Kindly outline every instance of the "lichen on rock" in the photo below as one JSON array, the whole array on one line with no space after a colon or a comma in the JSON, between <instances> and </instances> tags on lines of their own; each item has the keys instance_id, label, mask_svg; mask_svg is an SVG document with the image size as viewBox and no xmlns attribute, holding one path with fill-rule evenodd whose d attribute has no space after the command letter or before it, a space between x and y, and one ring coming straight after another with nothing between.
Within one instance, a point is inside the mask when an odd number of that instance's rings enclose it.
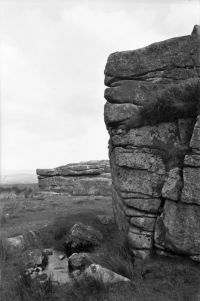
<instances>
[{"instance_id":1,"label":"lichen on rock","mask_svg":"<svg viewBox=\"0 0 200 301\"><path fill-rule=\"evenodd\" d=\"M52 169L37 169L38 181L40 190L45 192L49 192L62 193L71 196L111 196L111 186L110 165L108 160L100 160L98 161L91 161L69 164Z\"/></svg>"},{"instance_id":2,"label":"lichen on rock","mask_svg":"<svg viewBox=\"0 0 200 301\"><path fill-rule=\"evenodd\" d=\"M199 221L200 199L200 58L200 26L195 26L191 35L171 39L153 44L141 49L129 51L115 52L109 56L105 69L105 83L108 87L105 91L105 97L107 101L105 108L105 122L110 136L109 151L113 188L113 204L115 219L120 229L128 238L130 245L135 256L142 256L149 255L156 248L162 249L166 253L183 254L191 258L200 258L200 230Z\"/></svg>"}]
</instances>

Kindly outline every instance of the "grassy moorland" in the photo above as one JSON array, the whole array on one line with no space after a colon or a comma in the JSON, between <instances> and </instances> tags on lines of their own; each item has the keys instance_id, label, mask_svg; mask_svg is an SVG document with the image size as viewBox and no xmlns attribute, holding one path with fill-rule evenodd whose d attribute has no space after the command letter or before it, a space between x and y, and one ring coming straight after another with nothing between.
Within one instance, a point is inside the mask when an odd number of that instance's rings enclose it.
<instances>
[{"instance_id":1,"label":"grassy moorland","mask_svg":"<svg viewBox=\"0 0 200 301\"><path fill-rule=\"evenodd\" d=\"M101 214L112 214L112 208L111 199L80 197L57 196L53 195L44 198L41 194L36 196L37 189L34 185L34 189L27 195L20 194L15 198L6 197L0 201L1 214L0 223L1 221L0 230L1 239L0 252L0 275L1 279L0 290L0 300L5 301L43 301L47 300L52 301L56 300L61 301L84 301L99 300L118 301L122 300L133 301L200 301L200 264L195 263L183 258L168 258L154 257L143 262L133 259L125 242L119 233L115 224L103 225L97 220L96 215ZM27 248L41 248L54 247L59 250L63 250L63 243L65 235L69 228L76 222L81 222L93 226L101 231L104 235L104 239L100 248L93 253L93 261L131 279L131 283L124 283L109 285L104 285L101 281L97 281L89 278L76 281L71 285L54 286L50 279L46 284L40 284L33 280L25 278L22 273L24 266L25 256L25 252L16 252L11 254L9 249L4 242L4 237L14 236L20 234L26 235L30 229L37 232L38 241L33 243L27 239ZM29 185L23 189L30 189Z\"/></svg>"}]
</instances>

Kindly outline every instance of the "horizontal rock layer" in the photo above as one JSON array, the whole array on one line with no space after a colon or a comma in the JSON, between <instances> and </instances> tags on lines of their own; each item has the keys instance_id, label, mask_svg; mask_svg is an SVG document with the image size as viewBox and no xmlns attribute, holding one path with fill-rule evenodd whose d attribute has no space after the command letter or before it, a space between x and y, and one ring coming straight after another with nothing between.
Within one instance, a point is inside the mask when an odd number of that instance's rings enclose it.
<instances>
[{"instance_id":1,"label":"horizontal rock layer","mask_svg":"<svg viewBox=\"0 0 200 301\"><path fill-rule=\"evenodd\" d=\"M37 169L38 180L40 189L44 191L51 191L59 193L65 193L69 195L80 195L84 196L86 195L103 196L107 196L111 195L111 183L110 168L109 161L103 160L101 161L92 161L70 164L53 169Z\"/></svg>"},{"instance_id":2,"label":"horizontal rock layer","mask_svg":"<svg viewBox=\"0 0 200 301\"><path fill-rule=\"evenodd\" d=\"M52 169L37 169L36 171L37 175L45 177L52 176L76 176L95 175L99 175L103 173L110 173L110 166L108 161L106 160L103 160L99 161L92 161L84 162L69 164Z\"/></svg>"},{"instance_id":3,"label":"horizontal rock layer","mask_svg":"<svg viewBox=\"0 0 200 301\"><path fill-rule=\"evenodd\" d=\"M110 88L106 88L104 97L107 101L105 105L104 115L106 126L110 135L109 152L113 187L112 192L115 218L120 230L125 232L132 250L135 255L143 258L150 254L156 248L164 253L182 254L195 258L200 258L200 226L199 221L200 197L200 118L192 105L197 97L193 91L186 100L185 93L200 85L200 44L199 27L196 25L191 35L175 38L150 45L144 48L131 51L115 52L109 56L105 69L105 84ZM164 113L164 120L160 120L157 116L152 116L157 122L145 120L147 115L143 115L143 119L141 123L141 111L160 100L160 95L164 95L162 107L165 103L177 106L183 113L173 118ZM181 92L174 94L173 101L169 96L169 90Z\"/></svg>"},{"instance_id":4,"label":"horizontal rock layer","mask_svg":"<svg viewBox=\"0 0 200 301\"><path fill-rule=\"evenodd\" d=\"M166 78L172 81L178 79L185 79L197 76L196 71L193 67L200 68L200 39L198 34L194 34L186 36L175 38L152 44L144 48L131 51L116 52L110 55L107 62L105 70L105 83L108 85L121 79L140 79L138 78L146 79L151 78L155 79L160 78Z\"/></svg>"}]
</instances>

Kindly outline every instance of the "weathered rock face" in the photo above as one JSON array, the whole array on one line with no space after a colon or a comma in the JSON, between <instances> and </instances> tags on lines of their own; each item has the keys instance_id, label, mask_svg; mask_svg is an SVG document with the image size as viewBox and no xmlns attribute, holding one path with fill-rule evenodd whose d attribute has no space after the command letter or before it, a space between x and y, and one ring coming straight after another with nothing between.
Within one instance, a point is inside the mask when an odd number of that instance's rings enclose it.
<instances>
[{"instance_id":1,"label":"weathered rock face","mask_svg":"<svg viewBox=\"0 0 200 301\"><path fill-rule=\"evenodd\" d=\"M199 86L200 70L200 43L199 26L195 26L191 35L176 38L153 44L144 48L132 51L117 52L110 55L105 68L105 83L108 87L105 91L105 97L107 101L105 105L105 122L110 136L109 151L113 189L113 205L115 218L120 230L125 232L131 247L135 255L144 257L156 249L189 256L194 259L200 257L200 124L200 118L195 111L187 110L185 103L184 116L177 118L165 117L165 123L161 120L156 123L144 122L145 127L138 123L140 110L155 102L160 91L167 91L171 88L176 89L183 86L189 86L193 79ZM135 120L135 127L128 129L124 126L130 119ZM173 104L179 102L178 97L173 99ZM189 104L193 102L192 97L186 100Z\"/></svg>"},{"instance_id":2,"label":"weathered rock face","mask_svg":"<svg viewBox=\"0 0 200 301\"><path fill-rule=\"evenodd\" d=\"M51 191L60 193L64 193L69 195L80 196L80 195L85 196L89 195L90 196L111 196L111 185L110 166L109 161L105 160L100 161L91 161L65 165L66 166L61 166L54 169L37 169L38 180L40 189L44 191Z\"/></svg>"},{"instance_id":3,"label":"weathered rock face","mask_svg":"<svg viewBox=\"0 0 200 301\"><path fill-rule=\"evenodd\" d=\"M157 219L155 233L155 241L156 245L160 248L165 248L168 250L178 253L186 255L199 255L200 245L200 208L194 205L187 205L181 202L176 203L176 202L166 199L163 212L159 218Z\"/></svg>"},{"instance_id":4,"label":"weathered rock face","mask_svg":"<svg viewBox=\"0 0 200 301\"><path fill-rule=\"evenodd\" d=\"M77 223L71 228L67 237L64 243L65 251L68 256L72 255L74 253L79 252L77 253L92 251L95 246L99 246L101 241L102 241L103 237L102 233L98 230L97 230L90 226L85 225L81 223Z\"/></svg>"}]
</instances>

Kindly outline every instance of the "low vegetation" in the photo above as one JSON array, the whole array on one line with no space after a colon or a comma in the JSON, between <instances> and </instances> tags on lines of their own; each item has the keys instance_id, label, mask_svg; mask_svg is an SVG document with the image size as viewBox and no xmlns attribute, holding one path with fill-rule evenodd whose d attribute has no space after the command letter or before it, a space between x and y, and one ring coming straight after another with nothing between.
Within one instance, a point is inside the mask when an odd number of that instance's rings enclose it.
<instances>
[{"instance_id":1,"label":"low vegetation","mask_svg":"<svg viewBox=\"0 0 200 301\"><path fill-rule=\"evenodd\" d=\"M16 195L16 196L21 195L19 194L26 196L24 197L29 197L31 194L37 190L37 186L36 184L32 184L26 185L27 184L11 185L8 184L0 187L0 192L1 194L5 194L7 193L9 197L9 193L12 193Z\"/></svg>"},{"instance_id":2,"label":"low vegetation","mask_svg":"<svg viewBox=\"0 0 200 301\"><path fill-rule=\"evenodd\" d=\"M78 199L65 199L60 198L60 204L58 199L53 201L47 198L42 200L31 198L25 199L19 199L15 205L15 211L16 217L8 219L7 223L1 227L0 256L1 297L3 301L86 301L98 300L99 301L119 301L123 300L132 301L188 301L199 301L200 273L200 265L183 258L164 258L156 256L148 260L144 261L134 260L131 252L126 242L119 233L115 224L102 225L96 217L99 214L111 214L112 210L112 204L108 201L104 205L102 200L87 200L83 202ZM38 240L36 245L27 244L29 248L45 248L54 246L58 250L64 251L63 246L63 242L66 234L71 226L77 222L81 222L92 226L99 230L103 233L104 239L101 246L96 249L91 255L94 262L100 264L105 267L130 279L131 283L121 283L109 285L105 285L101 280L98 281L90 277L73 281L71 284L57 285L49 278L47 282L41 283L36 280L31 278L24 274L25 266L25 252L11 252L3 237L25 233L31 229L37 231ZM5 213L10 212L12 207L7 199L4 204ZM47 210L40 210L44 205ZM24 207L28 202L28 206Z\"/></svg>"}]
</instances>

